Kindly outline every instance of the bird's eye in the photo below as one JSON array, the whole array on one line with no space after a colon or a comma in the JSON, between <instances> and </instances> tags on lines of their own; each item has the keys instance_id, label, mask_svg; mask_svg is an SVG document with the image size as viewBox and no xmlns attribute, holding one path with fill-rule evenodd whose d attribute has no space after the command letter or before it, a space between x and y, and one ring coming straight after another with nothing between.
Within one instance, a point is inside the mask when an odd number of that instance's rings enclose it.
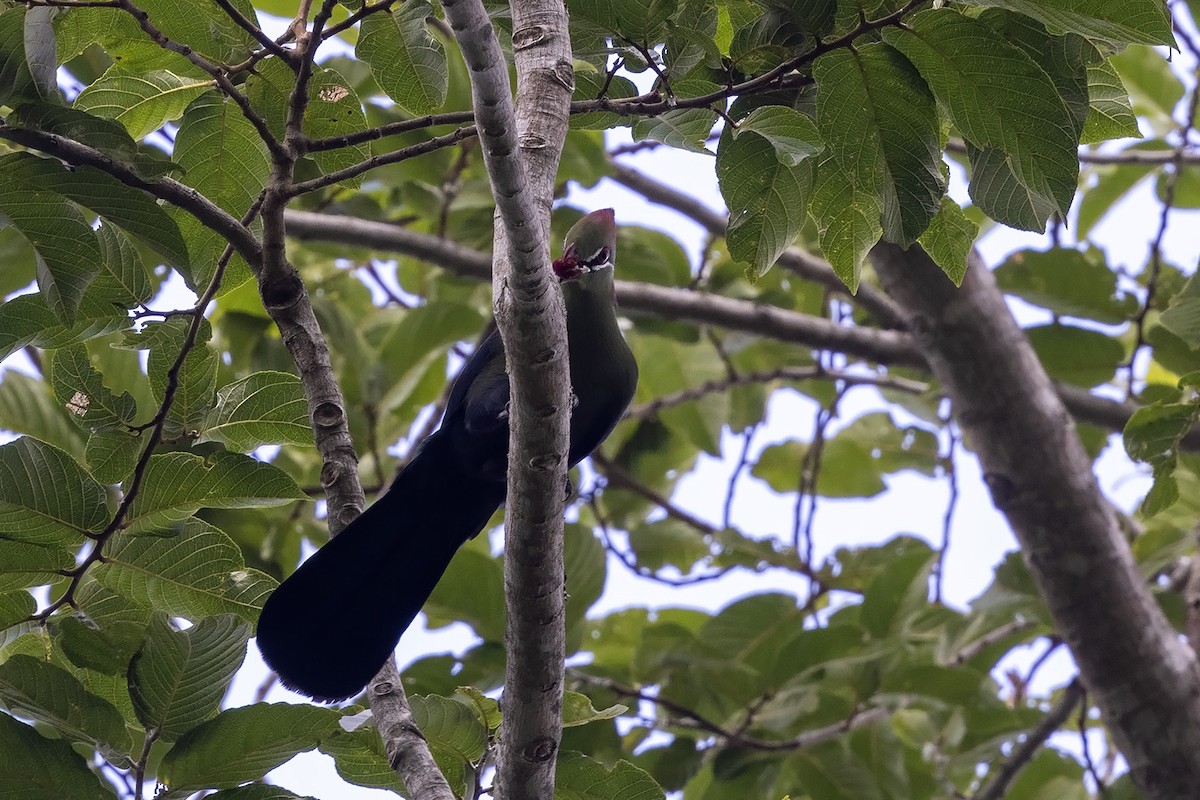
<instances>
[{"instance_id":1,"label":"bird's eye","mask_svg":"<svg viewBox=\"0 0 1200 800\"><path fill-rule=\"evenodd\" d=\"M581 260L581 263L589 267L596 267L610 263L610 250L606 247L600 247L594 254L587 258Z\"/></svg>"}]
</instances>

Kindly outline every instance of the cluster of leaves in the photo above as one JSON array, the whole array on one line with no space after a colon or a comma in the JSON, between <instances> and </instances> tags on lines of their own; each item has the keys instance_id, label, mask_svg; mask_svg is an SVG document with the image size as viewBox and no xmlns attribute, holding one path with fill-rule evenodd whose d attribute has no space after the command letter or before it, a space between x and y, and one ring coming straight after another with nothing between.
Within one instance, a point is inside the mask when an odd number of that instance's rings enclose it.
<instances>
[{"instance_id":1,"label":"cluster of leaves","mask_svg":"<svg viewBox=\"0 0 1200 800\"><path fill-rule=\"evenodd\" d=\"M227 241L190 214L129 185L178 181L236 219L248 214L271 177L271 137L283 135L294 72L239 21L295 10L279 0L183 3L138 0L143 19L124 6L51 9L0 2L0 139L31 131L84 145L102 157L96 166L67 166L13 146L0 154L0 290L23 293L0 306L0 356L32 354L39 374L6 371L0 384L0 426L20 436L0 448L0 695L0 786L30 787L30 796L104 797L157 779L175 796L212 788L222 800L291 796L259 782L274 766L314 746L333 757L345 781L402 791L376 733L349 709L260 704L220 710L264 597L298 562L302 539L319 545L324 528L311 497L321 478L301 384L239 255L221 268ZM956 278L984 216L1027 230L1068 213L1078 180L1077 144L1138 133L1123 83L1160 151L1183 88L1151 44L1171 43L1170 22L1158 0L1040 3L756 2L752 0L571 1L577 100L559 179L592 186L610 170L602 131L630 125L633 137L706 153L717 122L716 171L732 217L725 241L713 242L698 273L670 236L629 225L620 231L621 277L639 283L688 287L814 316L828 312L825 289L767 269L792 242L823 252L849 287L857 287L864 254L879 240L922 245ZM622 423L604 450L610 480L567 530L568 648L582 665L572 672L557 785L562 798L692 797L939 798L973 790L1040 713L1032 700L1007 705L989 673L1006 651L1050 629L1020 560L1012 559L967 613L925 604L933 552L907 537L809 565L787 543L661 514L661 502L704 454L720 455L722 433L757 427L778 381L730 381L730 386ZM362 4L335 9L328 48L310 87L294 206L382 220L486 250L493 205L481 160L462 124L471 93L455 44L428 23L433 4L410 0L344 23ZM487 322L487 288L412 258L398 260L384 306L369 248L290 242L332 353L366 484L381 484L398 463L387 445L420 432L421 410L436 404L460 350ZM481 641L461 656L427 656L404 673L418 723L453 787L461 793L487 764L500 717L493 695L503 676L502 566L481 540L462 549L425 610L432 626L466 621ZM1140 310L1099 251L1021 252L996 272L1004 289L1053 315L1029 334L1052 376L1087 388L1112 381L1130 355L1130 340L1111 333ZM937 474L942 425L934 397L887 393L914 421L870 413L811 443L798 430L760 454L751 474L779 493L795 495L802 467L815 451L822 466L809 487L819 498L872 498L902 469ZM631 320L628 338L644 368L637 404L677 396L707 382L816 364L803 347L644 315ZM1194 417L1188 376L1200 369L1190 283L1165 264L1154 287L1157 308L1179 295L1170 312L1142 320L1153 358L1146 398L1168 404L1134 419L1130 448L1176 486L1198 480L1178 441ZM807 575L819 589L805 606L786 595L756 595L717 612L636 609L588 617L606 582L608 531L624 533L629 564L649 576L776 568ZM1185 551L1196 510L1166 489L1135 550L1149 578ZM1161 164L1095 168L1075 214L1080 237L1143 178L1167 179ZM1079 764L1048 750L1028 766L1009 796L1085 797ZM148 309L169 275L215 298L208 308ZM971 209L949 201L943 151L952 138L971 175ZM792 385L824 407L838 396L827 380ZM1172 186L1176 205L1199 205L1189 177ZM656 92L641 97L629 76L649 72ZM1178 596L1163 590L1162 603L1182 625ZM67 103L55 75L83 85ZM1027 624L992 642L987 635L1016 619ZM556 237L576 218L569 209L556 215Z\"/></svg>"},{"instance_id":2,"label":"cluster of leaves","mask_svg":"<svg viewBox=\"0 0 1200 800\"><path fill-rule=\"evenodd\" d=\"M584 42L609 36L632 51L625 63L653 69L672 110L633 123L633 135L702 151L717 119L726 120L716 152L716 170L731 219L727 239L731 253L759 275L770 267L811 218L819 248L851 289L857 288L866 252L881 239L907 247L917 241L957 281L977 227L946 194L948 173L942 157L949 128L964 140L974 209L1018 229L1042 231L1051 217L1066 218L1078 181L1077 146L1139 133L1114 63L1106 56L1130 43L1170 45L1174 42L1165 6L1152 0L1116 8L1093 3L1056 4L971 2L958 7L921 10L922 3L900 2L771 4L691 2L617 5L582 1L572 6ZM578 83L577 98L597 90L615 98L633 94L632 83L605 79L605 61L597 58ZM661 42L661 59L648 55ZM767 84L771 91L746 94Z\"/></svg>"}]
</instances>

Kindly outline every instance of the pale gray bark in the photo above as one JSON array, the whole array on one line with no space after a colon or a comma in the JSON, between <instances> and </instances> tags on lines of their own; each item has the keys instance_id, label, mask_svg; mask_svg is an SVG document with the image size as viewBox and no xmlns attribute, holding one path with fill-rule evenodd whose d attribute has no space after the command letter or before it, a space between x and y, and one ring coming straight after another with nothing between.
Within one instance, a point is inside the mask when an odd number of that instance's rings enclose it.
<instances>
[{"instance_id":1,"label":"pale gray bark","mask_svg":"<svg viewBox=\"0 0 1200 800\"><path fill-rule=\"evenodd\" d=\"M950 398L955 416L976 453L995 505L1007 518L1062 638L1070 647L1091 698L1097 703L1141 790L1152 800L1194 800L1200 781L1200 664L1163 616L1138 568L1109 503L1100 491L1070 415L1010 311L990 272L975 258L958 290L917 246L906 250L883 242L872 251L872 260L889 294L908 312L909 326Z\"/></svg>"},{"instance_id":2,"label":"pale gray bark","mask_svg":"<svg viewBox=\"0 0 1200 800\"><path fill-rule=\"evenodd\" d=\"M554 180L566 133L573 76L566 11L561 2L530 0L513 3L513 45L518 77L518 102L515 114L510 93L508 68L481 0L443 0L443 7L469 67L477 127L498 213L493 280L493 304L506 355L511 391L505 562L507 660L495 795L502 800L550 800L554 792L554 766L560 738L565 644L565 604L563 566L563 486L566 478L570 398L564 303L550 261L548 232Z\"/></svg>"}]
</instances>

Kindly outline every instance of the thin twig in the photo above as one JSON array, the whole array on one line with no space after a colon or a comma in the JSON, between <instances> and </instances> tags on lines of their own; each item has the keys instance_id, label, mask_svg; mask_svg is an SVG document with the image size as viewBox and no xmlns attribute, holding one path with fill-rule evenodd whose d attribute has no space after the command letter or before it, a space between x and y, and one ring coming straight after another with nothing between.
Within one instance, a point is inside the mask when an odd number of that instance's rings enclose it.
<instances>
[{"instance_id":1,"label":"thin twig","mask_svg":"<svg viewBox=\"0 0 1200 800\"><path fill-rule=\"evenodd\" d=\"M1065 689L1059 701L1036 728L1028 734L1006 762L1000 767L992 781L975 795L973 800L1001 800L1010 784L1025 766L1036 754L1050 736L1068 720L1076 706L1083 700L1084 690L1081 682L1076 678Z\"/></svg>"},{"instance_id":2,"label":"thin twig","mask_svg":"<svg viewBox=\"0 0 1200 800\"><path fill-rule=\"evenodd\" d=\"M675 717L676 724L705 731L723 739L730 745L768 752L792 751L814 746L886 718L890 712L886 709L879 707L855 711L846 719L828 726L811 730L787 740L777 741L760 739L735 730L729 730L705 717L692 709L656 694L622 684L609 678L593 675L576 668L568 668L569 675L583 682L603 688L625 697L651 703L665 710Z\"/></svg>"}]
</instances>

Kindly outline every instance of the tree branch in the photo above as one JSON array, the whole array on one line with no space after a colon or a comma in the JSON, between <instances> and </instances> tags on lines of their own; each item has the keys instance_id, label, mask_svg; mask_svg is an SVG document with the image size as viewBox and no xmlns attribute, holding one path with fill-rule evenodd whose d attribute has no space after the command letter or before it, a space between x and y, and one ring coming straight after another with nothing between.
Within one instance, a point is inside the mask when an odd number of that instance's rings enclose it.
<instances>
[{"instance_id":1,"label":"tree branch","mask_svg":"<svg viewBox=\"0 0 1200 800\"><path fill-rule=\"evenodd\" d=\"M553 184L566 133L573 74L565 6L551 0L513 2L513 48L518 78L518 112L514 112L506 61L481 0L443 0L443 8L469 68L477 130L498 213L494 251L493 304L506 356L510 387L510 438L505 532L506 670L496 784L500 800L549 800L554 794L554 765L561 733L565 620L562 487L566 479L570 394L564 302L551 267L548 236Z\"/></svg>"},{"instance_id":2,"label":"tree branch","mask_svg":"<svg viewBox=\"0 0 1200 800\"><path fill-rule=\"evenodd\" d=\"M638 314L712 325L774 339L854 355L878 363L929 368L908 333L842 326L826 319L745 300L649 284L617 280L616 297L625 310ZM284 213L289 235L299 239L337 242L402 254L430 262L461 276L484 280L490 273L488 255L455 243L386 223L334 215L290 210ZM1093 424L1111 431L1120 431L1140 405L1103 398L1077 386L1053 383L1062 402L1078 421ZM1200 451L1200 427L1186 433L1181 446L1190 451ZM0 125L0 137L4 137L4 128Z\"/></svg>"},{"instance_id":3,"label":"tree branch","mask_svg":"<svg viewBox=\"0 0 1200 800\"><path fill-rule=\"evenodd\" d=\"M804 279L825 287L848 298L873 316L884 328L903 329L903 317L893 302L873 286L862 284L856 295L851 296L845 285L828 263L798 248L790 247L779 257L778 265ZM724 237L729 217L708 208L698 200L629 167L614 161L610 161L614 180L655 203L671 208L692 219L714 236Z\"/></svg>"},{"instance_id":4,"label":"tree branch","mask_svg":"<svg viewBox=\"0 0 1200 800\"><path fill-rule=\"evenodd\" d=\"M974 796L973 800L1002 800L1009 785L1044 744L1048 738L1063 726L1075 708L1083 700L1085 692L1081 683L1076 679L1065 688L1063 695L1038 726L1028 734L1011 756L1000 768L994 779Z\"/></svg>"},{"instance_id":5,"label":"tree branch","mask_svg":"<svg viewBox=\"0 0 1200 800\"><path fill-rule=\"evenodd\" d=\"M1007 517L1062 638L1068 643L1090 693L1096 699L1139 787L1153 800L1193 798L1200 779L1200 670L1193 652L1178 638L1148 590L1110 507L1095 482L1087 456L1067 412L988 270L974 258L960 289L956 289L919 247L903 250L883 242L872 251L872 259L889 294L909 310L912 329L951 399L956 418L978 457L995 505Z\"/></svg>"}]
</instances>

